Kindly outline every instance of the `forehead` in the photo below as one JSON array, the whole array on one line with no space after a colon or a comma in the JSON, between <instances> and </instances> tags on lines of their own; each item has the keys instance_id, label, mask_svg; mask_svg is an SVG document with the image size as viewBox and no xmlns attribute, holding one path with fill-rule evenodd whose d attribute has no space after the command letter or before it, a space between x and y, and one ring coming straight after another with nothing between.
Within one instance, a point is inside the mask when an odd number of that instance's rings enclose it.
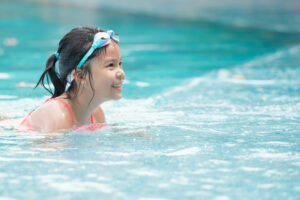
<instances>
[{"instance_id":1,"label":"forehead","mask_svg":"<svg viewBox=\"0 0 300 200\"><path fill-rule=\"evenodd\" d=\"M117 43L116 43L112 41L106 48L106 49L105 53L100 56L102 61L106 61L112 59L119 59L121 58L120 49Z\"/></svg>"},{"instance_id":2,"label":"forehead","mask_svg":"<svg viewBox=\"0 0 300 200\"><path fill-rule=\"evenodd\" d=\"M93 66L94 64L98 65L103 65L108 62L112 60L120 60L121 58L120 49L118 45L113 40L109 45L105 47L106 49L98 56L91 61Z\"/></svg>"}]
</instances>

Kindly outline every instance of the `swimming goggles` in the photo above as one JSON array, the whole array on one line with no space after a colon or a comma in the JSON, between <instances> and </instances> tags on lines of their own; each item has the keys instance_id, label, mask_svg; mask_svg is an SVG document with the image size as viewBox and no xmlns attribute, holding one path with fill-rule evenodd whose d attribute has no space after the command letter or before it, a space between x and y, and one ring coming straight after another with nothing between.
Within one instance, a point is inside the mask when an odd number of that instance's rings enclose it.
<instances>
[{"instance_id":1,"label":"swimming goggles","mask_svg":"<svg viewBox=\"0 0 300 200\"><path fill-rule=\"evenodd\" d=\"M119 41L119 37L113 30L109 30L106 32L100 32L96 33L94 37L92 46L91 47L88 51L80 61L78 65L77 64L77 68L81 68L82 66L89 57L95 50L95 49L100 48L106 46L111 43L111 39L113 39L117 44Z\"/></svg>"}]
</instances>

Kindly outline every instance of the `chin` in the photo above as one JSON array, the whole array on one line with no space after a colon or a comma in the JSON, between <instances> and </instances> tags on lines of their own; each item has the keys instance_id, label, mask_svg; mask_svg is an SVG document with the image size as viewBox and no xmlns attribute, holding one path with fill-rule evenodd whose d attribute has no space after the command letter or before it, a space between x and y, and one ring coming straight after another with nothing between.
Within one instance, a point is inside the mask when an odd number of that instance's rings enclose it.
<instances>
[{"instance_id":1,"label":"chin","mask_svg":"<svg viewBox=\"0 0 300 200\"><path fill-rule=\"evenodd\" d=\"M118 96L113 97L113 100L120 100L122 97L122 95Z\"/></svg>"}]
</instances>

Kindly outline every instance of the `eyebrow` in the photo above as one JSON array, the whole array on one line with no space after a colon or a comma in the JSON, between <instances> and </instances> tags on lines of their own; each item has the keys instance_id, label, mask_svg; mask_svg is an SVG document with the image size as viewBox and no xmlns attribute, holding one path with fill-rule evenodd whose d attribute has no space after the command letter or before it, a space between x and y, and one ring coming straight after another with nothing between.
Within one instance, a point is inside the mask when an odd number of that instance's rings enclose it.
<instances>
[{"instance_id":1,"label":"eyebrow","mask_svg":"<svg viewBox=\"0 0 300 200\"><path fill-rule=\"evenodd\" d=\"M118 59L110 59L104 62L107 63L113 61L114 62L118 62ZM120 61L122 61L122 57L121 56Z\"/></svg>"}]
</instances>

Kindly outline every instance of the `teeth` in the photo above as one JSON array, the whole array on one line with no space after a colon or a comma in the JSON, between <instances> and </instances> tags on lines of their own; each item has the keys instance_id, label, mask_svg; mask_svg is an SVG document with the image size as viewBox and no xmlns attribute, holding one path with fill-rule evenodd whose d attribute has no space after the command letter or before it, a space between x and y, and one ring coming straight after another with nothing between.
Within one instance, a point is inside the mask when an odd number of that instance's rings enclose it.
<instances>
[{"instance_id":1,"label":"teeth","mask_svg":"<svg viewBox=\"0 0 300 200\"><path fill-rule=\"evenodd\" d=\"M113 87L121 87L123 85L119 84L121 85L113 85Z\"/></svg>"}]
</instances>

